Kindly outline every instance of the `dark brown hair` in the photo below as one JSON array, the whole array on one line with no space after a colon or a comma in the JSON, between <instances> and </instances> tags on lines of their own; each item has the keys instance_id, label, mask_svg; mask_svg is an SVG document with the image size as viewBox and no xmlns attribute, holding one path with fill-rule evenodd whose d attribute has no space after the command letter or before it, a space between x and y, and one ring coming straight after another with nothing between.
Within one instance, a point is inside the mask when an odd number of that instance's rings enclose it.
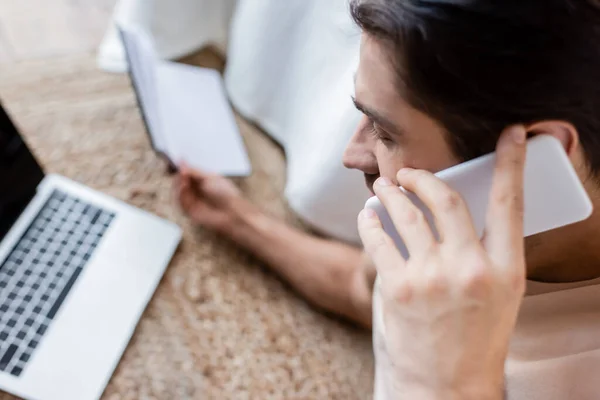
<instances>
[{"instance_id":1,"label":"dark brown hair","mask_svg":"<svg viewBox=\"0 0 600 400\"><path fill-rule=\"evenodd\" d=\"M398 73L398 89L410 104L440 122L448 132L448 140L459 157L466 160L493 150L500 133L506 126L516 123L529 123L548 119L568 121L576 127L591 171L598 176L600 168L600 1L593 0L350 0L352 17L363 31L389 47L391 60Z\"/></svg>"}]
</instances>

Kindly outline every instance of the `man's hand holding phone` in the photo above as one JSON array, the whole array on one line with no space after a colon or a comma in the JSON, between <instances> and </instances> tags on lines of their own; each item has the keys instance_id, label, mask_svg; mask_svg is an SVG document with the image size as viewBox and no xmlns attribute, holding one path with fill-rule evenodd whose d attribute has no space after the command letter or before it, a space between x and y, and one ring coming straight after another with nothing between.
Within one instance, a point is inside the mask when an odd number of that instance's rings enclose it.
<instances>
[{"instance_id":1,"label":"man's hand holding phone","mask_svg":"<svg viewBox=\"0 0 600 400\"><path fill-rule=\"evenodd\" d=\"M526 152L526 134L524 126L513 126L504 131L498 143L496 163L483 240L476 231L468 209L460 195L433 174L425 171L404 169L396 175L400 185L420 198L433 214L439 237L437 241L424 215L396 185L381 178L375 185L375 193L388 211L396 229L406 244L410 257L405 259L385 231L374 210L364 209L359 218L359 231L366 251L370 256L378 271L384 327L386 349L394 370L386 375L394 378L393 386L401 388L405 398L450 399L501 399L503 395L504 366L511 337L524 292L526 278L523 233L523 181Z\"/></svg>"}]
</instances>

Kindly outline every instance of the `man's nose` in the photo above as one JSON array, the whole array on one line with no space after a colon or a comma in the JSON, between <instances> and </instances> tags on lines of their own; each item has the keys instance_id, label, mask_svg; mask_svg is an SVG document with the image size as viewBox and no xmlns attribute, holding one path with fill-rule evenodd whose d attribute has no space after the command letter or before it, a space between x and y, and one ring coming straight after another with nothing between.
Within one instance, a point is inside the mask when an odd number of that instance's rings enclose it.
<instances>
[{"instance_id":1,"label":"man's nose","mask_svg":"<svg viewBox=\"0 0 600 400\"><path fill-rule=\"evenodd\" d=\"M365 163L366 158L365 158L363 150L353 142L350 142L347 147L343 155L343 163L346 168L353 169L360 169Z\"/></svg>"},{"instance_id":2,"label":"man's nose","mask_svg":"<svg viewBox=\"0 0 600 400\"><path fill-rule=\"evenodd\" d=\"M353 169L357 169L369 174L375 174L378 172L377 161L374 154L373 144L366 133L362 126L359 126L357 131L353 136L347 146L343 155L343 163L346 168Z\"/></svg>"}]
</instances>

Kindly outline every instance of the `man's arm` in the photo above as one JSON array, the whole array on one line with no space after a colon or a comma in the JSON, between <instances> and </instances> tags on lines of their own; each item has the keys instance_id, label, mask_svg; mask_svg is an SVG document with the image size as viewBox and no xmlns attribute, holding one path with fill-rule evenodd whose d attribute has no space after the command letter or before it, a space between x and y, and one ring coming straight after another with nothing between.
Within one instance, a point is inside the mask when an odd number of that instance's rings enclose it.
<instances>
[{"instance_id":1,"label":"man's arm","mask_svg":"<svg viewBox=\"0 0 600 400\"><path fill-rule=\"evenodd\" d=\"M367 328L371 327L372 288L376 273L374 268L362 250L340 242L314 237L266 214L251 206L246 212L239 213L236 221L226 233L230 238L265 262L268 266L285 280L312 304L325 310L345 317Z\"/></svg>"},{"instance_id":2,"label":"man's arm","mask_svg":"<svg viewBox=\"0 0 600 400\"><path fill-rule=\"evenodd\" d=\"M195 223L222 234L248 250L261 259L311 303L327 311L341 315L366 327L371 327L371 299L373 283L375 279L375 269L361 250L339 242L314 237L268 215L244 198L240 190L232 181L221 176L192 170L181 164L174 189L177 200L183 210Z\"/></svg>"}]
</instances>

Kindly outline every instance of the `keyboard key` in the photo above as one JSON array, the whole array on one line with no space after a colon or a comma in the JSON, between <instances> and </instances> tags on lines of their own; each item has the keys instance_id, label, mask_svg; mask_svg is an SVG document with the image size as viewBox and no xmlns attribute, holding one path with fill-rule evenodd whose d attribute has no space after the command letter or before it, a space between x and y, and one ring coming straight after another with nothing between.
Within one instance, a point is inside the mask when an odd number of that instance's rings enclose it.
<instances>
[{"instance_id":1,"label":"keyboard key","mask_svg":"<svg viewBox=\"0 0 600 400\"><path fill-rule=\"evenodd\" d=\"M92 225L96 223L99 217L101 216L102 212L101 210L98 210L93 217L91 221L91 223Z\"/></svg>"},{"instance_id":2,"label":"keyboard key","mask_svg":"<svg viewBox=\"0 0 600 400\"><path fill-rule=\"evenodd\" d=\"M53 319L60 306L66 297L68 293L78 277L81 272L82 268L77 268L65 286L65 287L57 299L47 316L49 319Z\"/></svg>"},{"instance_id":3,"label":"keyboard key","mask_svg":"<svg viewBox=\"0 0 600 400\"><path fill-rule=\"evenodd\" d=\"M7 350L0 360L0 370L4 371L12 359L15 353L18 348L18 346L14 344L11 344L8 348Z\"/></svg>"}]
</instances>

